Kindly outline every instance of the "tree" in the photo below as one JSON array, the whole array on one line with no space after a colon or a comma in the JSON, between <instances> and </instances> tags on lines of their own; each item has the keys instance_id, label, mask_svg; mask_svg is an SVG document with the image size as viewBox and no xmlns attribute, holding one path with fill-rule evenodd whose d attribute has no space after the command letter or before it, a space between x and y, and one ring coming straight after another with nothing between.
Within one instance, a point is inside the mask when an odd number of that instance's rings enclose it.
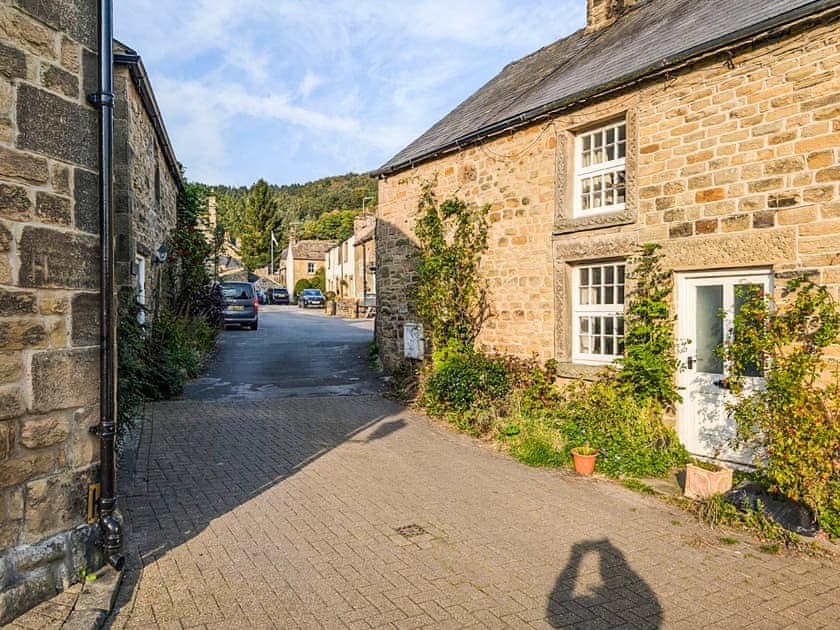
<instances>
[{"instance_id":1,"label":"tree","mask_svg":"<svg viewBox=\"0 0 840 630\"><path fill-rule=\"evenodd\" d=\"M252 270L266 266L269 258L270 242L270 233L274 226L277 212L277 203L269 186L264 180L260 179L252 188L246 200L244 217L241 238L241 251L243 263L247 269Z\"/></svg>"},{"instance_id":2,"label":"tree","mask_svg":"<svg viewBox=\"0 0 840 630\"><path fill-rule=\"evenodd\" d=\"M354 220L359 213L354 210L334 210L320 215L316 218L306 220L303 224L299 233L300 238L309 239L332 240L343 241L353 234Z\"/></svg>"},{"instance_id":3,"label":"tree","mask_svg":"<svg viewBox=\"0 0 840 630\"><path fill-rule=\"evenodd\" d=\"M326 280L325 278L326 274L325 268L322 266L318 268L316 273L310 280L310 287L326 291Z\"/></svg>"}]
</instances>

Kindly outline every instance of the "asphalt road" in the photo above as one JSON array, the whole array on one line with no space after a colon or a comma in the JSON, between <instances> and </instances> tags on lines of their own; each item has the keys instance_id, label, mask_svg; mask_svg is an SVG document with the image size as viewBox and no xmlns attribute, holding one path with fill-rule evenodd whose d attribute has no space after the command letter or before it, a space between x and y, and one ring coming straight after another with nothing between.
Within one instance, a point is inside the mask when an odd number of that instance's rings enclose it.
<instances>
[{"instance_id":1,"label":"asphalt road","mask_svg":"<svg viewBox=\"0 0 840 630\"><path fill-rule=\"evenodd\" d=\"M204 376L189 383L182 397L186 400L218 401L257 400L292 397L361 395L375 393L381 389L381 377L368 366L368 346L373 338L373 320L351 320L326 316L323 309L301 309L294 306L261 306L260 325L257 331L234 328L225 329L220 336L216 353L210 362Z\"/></svg>"}]
</instances>

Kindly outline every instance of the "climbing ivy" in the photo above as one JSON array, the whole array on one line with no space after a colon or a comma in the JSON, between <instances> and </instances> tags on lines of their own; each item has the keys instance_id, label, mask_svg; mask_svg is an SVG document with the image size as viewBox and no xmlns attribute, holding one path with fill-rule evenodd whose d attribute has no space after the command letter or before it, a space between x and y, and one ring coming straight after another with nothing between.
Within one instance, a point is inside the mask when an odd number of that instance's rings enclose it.
<instances>
[{"instance_id":1,"label":"climbing ivy","mask_svg":"<svg viewBox=\"0 0 840 630\"><path fill-rule=\"evenodd\" d=\"M415 229L420 248L420 259L418 267L418 281L412 294L417 311L428 327L434 347L438 351L471 352L476 338L489 313L486 295L486 287L478 272L482 254L487 250L487 227L486 216L489 206L478 208L452 196L439 204L434 193L434 181L423 183L418 207L419 216Z\"/></svg>"},{"instance_id":2,"label":"climbing ivy","mask_svg":"<svg viewBox=\"0 0 840 630\"><path fill-rule=\"evenodd\" d=\"M660 246L652 242L639 247L635 256L630 259L630 278L634 283L625 310L624 356L617 361L621 368L615 375L616 385L640 399L651 399L666 407L681 400L676 385L675 377L679 367L674 336L674 318L670 315L671 272L662 268Z\"/></svg>"}]
</instances>

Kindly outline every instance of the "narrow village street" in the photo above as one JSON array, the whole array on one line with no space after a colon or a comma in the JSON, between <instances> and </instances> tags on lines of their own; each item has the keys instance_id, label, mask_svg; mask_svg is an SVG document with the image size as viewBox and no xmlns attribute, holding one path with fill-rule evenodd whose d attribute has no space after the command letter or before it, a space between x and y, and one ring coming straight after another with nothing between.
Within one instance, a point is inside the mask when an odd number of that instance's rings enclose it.
<instances>
[{"instance_id":1,"label":"narrow village street","mask_svg":"<svg viewBox=\"0 0 840 630\"><path fill-rule=\"evenodd\" d=\"M840 614L840 576L836 562L799 555L762 553L753 541L724 544L721 533L700 526L693 517L653 497L640 495L608 481L579 478L568 472L530 468L381 397L367 358L372 322L343 320L291 307L267 307L257 331L224 331L208 376L191 383L183 399L149 406L134 466L124 468L118 493L128 526L126 574L110 628L330 628L655 627L715 628L835 627Z\"/></svg>"}]
</instances>

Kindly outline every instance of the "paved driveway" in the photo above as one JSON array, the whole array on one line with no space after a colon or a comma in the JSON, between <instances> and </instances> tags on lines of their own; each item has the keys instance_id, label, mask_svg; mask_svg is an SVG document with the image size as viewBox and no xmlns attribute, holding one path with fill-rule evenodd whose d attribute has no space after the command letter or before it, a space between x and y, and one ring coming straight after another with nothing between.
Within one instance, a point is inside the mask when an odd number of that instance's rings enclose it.
<instances>
[{"instance_id":1,"label":"paved driveway","mask_svg":"<svg viewBox=\"0 0 840 630\"><path fill-rule=\"evenodd\" d=\"M312 628L613 627L725 628L836 627L840 614L840 564L801 556L764 554L751 544L723 545L719 533L700 527L690 515L612 483L523 466L485 446L371 394L279 397L277 386L268 395L229 399L228 393L154 405L145 424L134 477L123 485L122 505L130 523L128 546L134 550L112 627ZM348 335L350 346L363 348L368 333L356 323L323 319L323 335ZM286 311L277 318L309 318L322 316Z\"/></svg>"}]
</instances>

